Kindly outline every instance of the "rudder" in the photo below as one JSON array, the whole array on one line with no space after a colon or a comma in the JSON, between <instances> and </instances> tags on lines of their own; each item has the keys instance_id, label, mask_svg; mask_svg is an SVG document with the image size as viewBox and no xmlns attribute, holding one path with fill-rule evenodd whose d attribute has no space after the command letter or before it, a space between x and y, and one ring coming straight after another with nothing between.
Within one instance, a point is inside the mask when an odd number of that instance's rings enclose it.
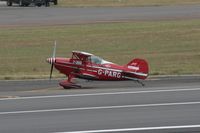
<instances>
[{"instance_id":1,"label":"rudder","mask_svg":"<svg viewBox=\"0 0 200 133\"><path fill-rule=\"evenodd\" d=\"M147 78L149 71L149 69L147 61L143 60L145 59L141 59L135 58L137 59L134 59L127 64L126 67L132 71L137 73L140 78L145 79Z\"/></svg>"}]
</instances>

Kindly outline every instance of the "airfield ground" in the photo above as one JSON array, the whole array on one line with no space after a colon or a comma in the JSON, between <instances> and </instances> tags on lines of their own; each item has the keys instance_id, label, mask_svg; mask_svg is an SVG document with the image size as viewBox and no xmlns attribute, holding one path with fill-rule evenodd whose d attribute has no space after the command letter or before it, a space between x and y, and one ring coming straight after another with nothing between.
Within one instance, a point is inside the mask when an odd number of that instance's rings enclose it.
<instances>
[{"instance_id":1,"label":"airfield ground","mask_svg":"<svg viewBox=\"0 0 200 133\"><path fill-rule=\"evenodd\" d=\"M43 8L31 7L23 8L15 6L10 8L0 4L0 74L2 79L47 77L49 73L49 65L44 61L47 57L51 56L54 39L58 42L57 56L70 56L71 50L82 50L91 52L120 64L125 64L134 57L140 57L148 59L152 75L163 74L200 74L200 53L199 40L200 32L200 5L142 7L102 8L50 8ZM200 76L151 77L144 82L147 86L142 86L132 81L116 82L87 82L83 80L77 81L84 88L76 89L69 89L65 90L58 86L58 82L63 79L45 80L0 80L0 132L8 132L23 133L30 132L45 133L78 131L77 132L92 130L96 132L125 132L123 131L146 133L200 133L200 119L199 115L200 109ZM139 0L136 2L158 2L158 0ZM89 2L86 0L71 0L72 2ZM178 0L164 0L160 0L160 2L172 1L172 3ZM179 0L181 3L192 1L192 0ZM101 2L111 2L108 0L101 0ZM199 2L198 1L193 0L194 4ZM123 0L117 0L120 2L126 2Z\"/></svg>"},{"instance_id":2,"label":"airfield ground","mask_svg":"<svg viewBox=\"0 0 200 133\"><path fill-rule=\"evenodd\" d=\"M110 0L101 1L102 5L96 1L66 0L59 3L65 2L66 5L77 6L94 6L97 4L101 6L107 5L118 6L126 6L126 4L131 6L150 5L174 5L170 6L131 7L109 8L111 7L95 8L57 8L53 7L47 8L40 8L30 7L26 8L16 7L11 8L1 5L0 24L0 79L37 78L44 78L49 76L49 65L45 62L46 58L51 56L54 39L58 42L57 56L69 57L72 50L80 50L90 52L116 63L121 64L126 64L133 58L138 57L147 59L150 65L150 75L170 75L193 74L200 74L200 64L199 60L200 56L200 49L199 45L200 39L200 21L198 1L194 0L170 0L162 1L158 0L140 1L129 0L109 1ZM59 73L55 73L54 77L59 77ZM92 3L89 5L86 3Z\"/></svg>"},{"instance_id":3,"label":"airfield ground","mask_svg":"<svg viewBox=\"0 0 200 133\"><path fill-rule=\"evenodd\" d=\"M200 39L200 20L189 20L187 21L176 21L138 22L116 23L91 24L77 25L51 26L14 27L1 28L0 33L2 46L0 44L0 61L2 65L0 67L0 73L2 77L9 78L9 75L13 77L27 77L24 75L32 75L32 77L49 75L49 66L45 61L47 57L51 56L53 44L54 39L58 41L57 56L66 57L70 57L71 51L76 50L88 51L104 58L120 64L126 64L133 58L138 57L147 59L150 64L150 74L156 75L171 74L169 75L192 74L200 74L200 64L199 60L200 56L200 49L199 45Z\"/></svg>"}]
</instances>

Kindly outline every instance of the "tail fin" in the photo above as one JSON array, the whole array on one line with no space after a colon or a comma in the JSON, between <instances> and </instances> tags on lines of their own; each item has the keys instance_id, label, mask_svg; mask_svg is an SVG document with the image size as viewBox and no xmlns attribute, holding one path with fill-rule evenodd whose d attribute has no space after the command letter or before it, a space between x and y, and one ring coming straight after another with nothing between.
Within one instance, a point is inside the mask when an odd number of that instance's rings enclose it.
<instances>
[{"instance_id":1,"label":"tail fin","mask_svg":"<svg viewBox=\"0 0 200 133\"><path fill-rule=\"evenodd\" d=\"M149 71L148 63L144 60L142 59L133 59L133 60L129 62L129 63L125 66L133 72L135 72L136 76L141 79L146 79L148 75Z\"/></svg>"}]
</instances>

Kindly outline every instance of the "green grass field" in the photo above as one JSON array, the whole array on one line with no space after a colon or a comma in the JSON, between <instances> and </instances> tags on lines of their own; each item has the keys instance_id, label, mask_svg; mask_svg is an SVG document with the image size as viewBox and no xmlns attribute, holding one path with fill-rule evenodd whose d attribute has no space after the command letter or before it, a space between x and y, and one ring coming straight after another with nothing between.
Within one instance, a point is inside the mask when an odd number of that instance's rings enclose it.
<instances>
[{"instance_id":1,"label":"green grass field","mask_svg":"<svg viewBox=\"0 0 200 133\"><path fill-rule=\"evenodd\" d=\"M190 21L144 22L113 23L92 24L84 25L49 26L31 27L19 27L1 28L0 33L0 77L1 79L45 77L49 76L50 65L45 62L46 58L52 56L53 43L56 39L58 44L57 49L57 56L66 57L71 56L71 50L80 50L92 53L119 64L126 64L133 58L139 57L148 60L150 67L150 74L153 75L173 74L177 75L184 74L200 74L200 20L192 20ZM54 76L59 76L57 72Z\"/></svg>"},{"instance_id":2,"label":"green grass field","mask_svg":"<svg viewBox=\"0 0 200 133\"><path fill-rule=\"evenodd\" d=\"M95 7L102 6L156 6L169 5L192 4L200 4L200 1L198 0L59 0L59 6L70 7L82 7L97 6Z\"/></svg>"}]
</instances>

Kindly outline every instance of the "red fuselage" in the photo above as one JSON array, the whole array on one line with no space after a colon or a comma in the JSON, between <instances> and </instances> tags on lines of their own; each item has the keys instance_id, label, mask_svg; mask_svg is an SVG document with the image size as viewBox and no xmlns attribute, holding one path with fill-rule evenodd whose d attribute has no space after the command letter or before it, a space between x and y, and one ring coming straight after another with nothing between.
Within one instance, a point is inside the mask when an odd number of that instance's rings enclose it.
<instances>
[{"instance_id":1,"label":"red fuselage","mask_svg":"<svg viewBox=\"0 0 200 133\"><path fill-rule=\"evenodd\" d=\"M92 54L85 52L77 51L73 51L72 53L72 57L70 58L56 58L55 55L55 48L57 47L54 47L53 57L47 59L47 62L51 64L51 68L50 79L52 74L53 68L54 67L61 73L67 76L69 78L66 80L62 81L59 83L62 87L66 88L77 87L81 87L72 81L74 77L75 78L79 78L91 80L105 80L109 81L128 80L134 80L139 82L140 79L146 79L148 75L148 65L146 61L142 59L134 59L127 64L123 66L121 66L105 60ZM142 85L144 84L140 82Z\"/></svg>"},{"instance_id":2,"label":"red fuselage","mask_svg":"<svg viewBox=\"0 0 200 133\"><path fill-rule=\"evenodd\" d=\"M58 58L52 59L52 58L48 60L54 60L54 66L59 72L64 74L69 77L71 75L75 76L74 77L86 79L95 80L121 80L140 79L145 79L147 76L147 74L135 72L131 69L125 66L121 66L113 63L107 62L103 64L96 64L89 61L83 61L75 59L69 58Z\"/></svg>"}]
</instances>

